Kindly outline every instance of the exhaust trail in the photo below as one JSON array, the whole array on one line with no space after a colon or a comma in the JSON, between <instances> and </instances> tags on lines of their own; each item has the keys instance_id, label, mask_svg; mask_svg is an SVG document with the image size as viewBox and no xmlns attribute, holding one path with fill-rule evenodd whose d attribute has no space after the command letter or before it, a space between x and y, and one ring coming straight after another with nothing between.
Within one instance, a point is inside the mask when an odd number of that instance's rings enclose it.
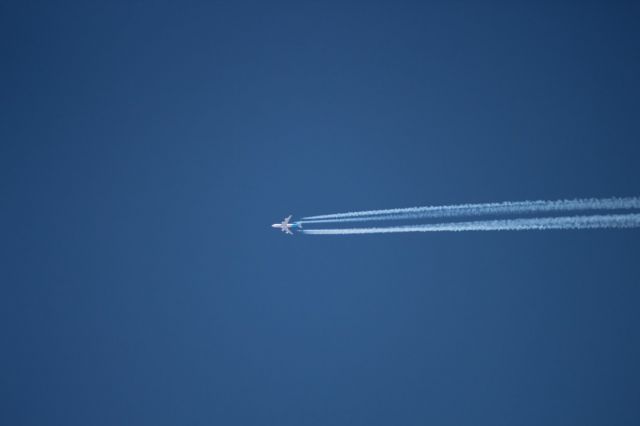
<instances>
[{"instance_id":1,"label":"exhaust trail","mask_svg":"<svg viewBox=\"0 0 640 426\"><path fill-rule=\"evenodd\" d=\"M304 217L300 222L305 223L329 223L413 219L453 217L510 214L521 214L551 212L559 212L601 210L640 209L640 197L627 197L625 198L583 199L548 201L541 200L531 201L453 205L417 207L351 212Z\"/></svg>"},{"instance_id":2,"label":"exhaust trail","mask_svg":"<svg viewBox=\"0 0 640 426\"><path fill-rule=\"evenodd\" d=\"M299 231L308 235L341 235L364 234L402 233L415 232L453 232L476 231L510 231L533 230L556 230L614 228L631 228L640 227L640 213L616 214L557 217L501 219L461 222L440 223L416 225L380 227L332 229L307 229Z\"/></svg>"}]
</instances>

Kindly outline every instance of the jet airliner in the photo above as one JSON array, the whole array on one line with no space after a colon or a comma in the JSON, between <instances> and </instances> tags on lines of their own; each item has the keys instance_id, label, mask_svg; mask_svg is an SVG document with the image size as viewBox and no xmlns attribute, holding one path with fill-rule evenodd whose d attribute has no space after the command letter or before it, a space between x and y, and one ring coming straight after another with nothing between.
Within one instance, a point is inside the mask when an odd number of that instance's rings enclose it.
<instances>
[{"instance_id":1,"label":"jet airliner","mask_svg":"<svg viewBox=\"0 0 640 426\"><path fill-rule=\"evenodd\" d=\"M292 217L292 215L287 216L282 222L278 224L278 223L272 225L273 228L280 228L282 232L284 232L288 234L293 235L293 232L291 232L292 227L293 228L302 228L302 225L299 223L289 223Z\"/></svg>"}]
</instances>

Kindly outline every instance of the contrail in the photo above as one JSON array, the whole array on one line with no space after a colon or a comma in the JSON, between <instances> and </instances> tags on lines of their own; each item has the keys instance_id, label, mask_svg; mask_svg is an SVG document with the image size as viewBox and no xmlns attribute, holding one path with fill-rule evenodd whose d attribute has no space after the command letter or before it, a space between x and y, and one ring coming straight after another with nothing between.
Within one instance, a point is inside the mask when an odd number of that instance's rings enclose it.
<instances>
[{"instance_id":1,"label":"contrail","mask_svg":"<svg viewBox=\"0 0 640 426\"><path fill-rule=\"evenodd\" d=\"M338 235L361 234L399 233L416 232L452 232L475 231L508 231L531 230L582 229L611 228L627 228L640 227L640 214L634 213L632 214L618 214L537 218L525 218L456 222L401 226L383 227L355 228L333 229L306 229L299 232L310 235Z\"/></svg>"},{"instance_id":2,"label":"contrail","mask_svg":"<svg viewBox=\"0 0 640 426\"><path fill-rule=\"evenodd\" d=\"M558 212L596 210L640 209L640 197L625 197L627 198L582 199L549 201L528 201L493 203L432 206L362 211L312 216L303 218L300 222L305 223L324 223L353 222L375 220L393 220L450 217L509 214L520 214L550 212Z\"/></svg>"}]
</instances>

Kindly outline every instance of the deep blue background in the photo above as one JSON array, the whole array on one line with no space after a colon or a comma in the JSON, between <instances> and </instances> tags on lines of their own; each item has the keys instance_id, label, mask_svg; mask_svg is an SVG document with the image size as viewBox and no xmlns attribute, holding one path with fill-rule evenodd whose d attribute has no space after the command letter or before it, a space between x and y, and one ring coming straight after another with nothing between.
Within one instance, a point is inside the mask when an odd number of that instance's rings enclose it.
<instances>
[{"instance_id":1,"label":"deep blue background","mask_svg":"<svg viewBox=\"0 0 640 426\"><path fill-rule=\"evenodd\" d=\"M268 227L289 213L299 216L363 209L513 200L640 195L640 7L629 2L470 3L256 3L78 2L4 2L1 8L0 177L2 226L0 423L4 425L268 425L493 425L640 424L640 231L626 230L387 235L339 237L286 236Z\"/></svg>"}]
</instances>

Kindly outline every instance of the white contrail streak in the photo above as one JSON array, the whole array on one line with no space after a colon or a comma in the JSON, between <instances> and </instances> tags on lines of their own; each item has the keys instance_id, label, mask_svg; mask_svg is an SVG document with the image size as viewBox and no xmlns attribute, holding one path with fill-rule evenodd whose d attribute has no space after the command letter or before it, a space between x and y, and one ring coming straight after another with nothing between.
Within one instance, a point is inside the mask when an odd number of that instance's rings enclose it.
<instances>
[{"instance_id":1,"label":"white contrail streak","mask_svg":"<svg viewBox=\"0 0 640 426\"><path fill-rule=\"evenodd\" d=\"M362 211L322 215L306 217L301 220L302 223L317 223L350 222L377 220L390 220L413 219L488 215L505 214L520 214L550 212L598 210L640 209L640 197L628 197L626 198L582 199L551 201L528 201L495 203L416 207L393 209Z\"/></svg>"},{"instance_id":2,"label":"white contrail streak","mask_svg":"<svg viewBox=\"0 0 640 426\"><path fill-rule=\"evenodd\" d=\"M475 231L506 231L529 230L578 229L613 228L627 228L640 227L640 214L621 214L578 216L539 218L522 218L442 223L386 227L330 229L306 229L299 232L310 235L339 235L362 234L398 233L417 232L452 232Z\"/></svg>"}]
</instances>

